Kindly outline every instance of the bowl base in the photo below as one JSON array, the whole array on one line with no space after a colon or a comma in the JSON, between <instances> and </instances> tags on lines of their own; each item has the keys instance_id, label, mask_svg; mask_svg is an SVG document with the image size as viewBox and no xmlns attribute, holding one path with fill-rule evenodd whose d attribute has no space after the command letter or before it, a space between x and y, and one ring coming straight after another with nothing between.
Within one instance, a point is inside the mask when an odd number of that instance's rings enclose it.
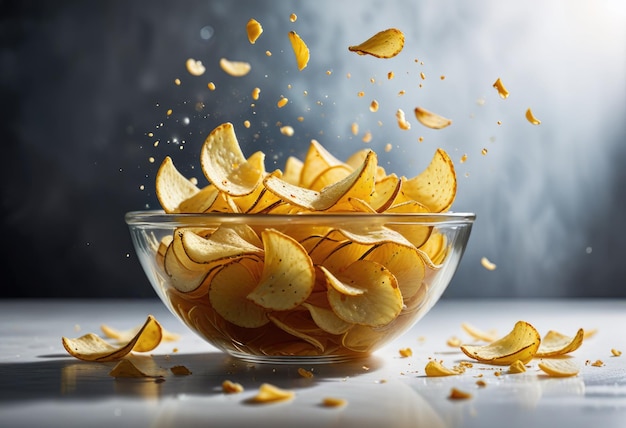
<instances>
[{"instance_id":1,"label":"bowl base","mask_svg":"<svg viewBox=\"0 0 626 428\"><path fill-rule=\"evenodd\" d=\"M227 351L233 357L246 362L258 364L281 364L285 365L296 364L304 364L308 365L317 364L332 364L349 362L369 357L369 354L357 355L331 355L309 356L290 356L288 355L280 356L254 355L233 351Z\"/></svg>"}]
</instances>

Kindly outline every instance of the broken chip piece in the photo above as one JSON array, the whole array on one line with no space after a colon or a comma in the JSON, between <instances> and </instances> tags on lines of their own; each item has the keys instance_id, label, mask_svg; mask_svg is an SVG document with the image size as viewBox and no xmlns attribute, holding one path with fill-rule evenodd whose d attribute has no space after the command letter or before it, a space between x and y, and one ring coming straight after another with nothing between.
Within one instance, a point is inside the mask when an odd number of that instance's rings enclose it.
<instances>
[{"instance_id":1,"label":"broken chip piece","mask_svg":"<svg viewBox=\"0 0 626 428\"><path fill-rule=\"evenodd\" d=\"M509 95L508 91L505 87L501 80L502 79L498 77L496 81L494 82L493 87L497 90L499 95L502 99L506 99Z\"/></svg>"},{"instance_id":2,"label":"broken chip piece","mask_svg":"<svg viewBox=\"0 0 626 428\"><path fill-rule=\"evenodd\" d=\"M376 34L365 41L357 45L349 46L349 50L357 53L360 55L371 55L378 58L391 58L399 54L403 50L405 38L403 33L399 30L395 28L389 28L391 29L384 30Z\"/></svg>"},{"instance_id":3,"label":"broken chip piece","mask_svg":"<svg viewBox=\"0 0 626 428\"><path fill-rule=\"evenodd\" d=\"M251 401L257 403L272 403L286 401L293 399L295 397L295 393L293 391L282 389L276 386L269 383L263 383L259 388L257 394L253 397Z\"/></svg>"},{"instance_id":4,"label":"broken chip piece","mask_svg":"<svg viewBox=\"0 0 626 428\"><path fill-rule=\"evenodd\" d=\"M243 386L239 383L233 382L229 380L226 380L222 382L222 391L227 394L234 394L243 392L244 390Z\"/></svg>"},{"instance_id":5,"label":"broken chip piece","mask_svg":"<svg viewBox=\"0 0 626 428\"><path fill-rule=\"evenodd\" d=\"M526 368L524 364L519 360L515 360L509 367L509 373L517 374L526 372Z\"/></svg>"},{"instance_id":6,"label":"broken chip piece","mask_svg":"<svg viewBox=\"0 0 626 428\"><path fill-rule=\"evenodd\" d=\"M298 34L294 31L290 31L288 34L289 39L295 56L298 69L301 71L306 68L310 58L310 53L309 49L306 44Z\"/></svg>"},{"instance_id":7,"label":"broken chip piece","mask_svg":"<svg viewBox=\"0 0 626 428\"><path fill-rule=\"evenodd\" d=\"M557 377L567 377L576 376L579 372L579 368L577 364L571 359L552 359L548 360L543 360L537 365L540 369L550 376Z\"/></svg>"},{"instance_id":8,"label":"broken chip piece","mask_svg":"<svg viewBox=\"0 0 626 428\"><path fill-rule=\"evenodd\" d=\"M221 58L219 62L220 68L225 72L230 75L234 77L242 77L246 75L251 71L251 67L250 63L243 61L238 61L230 60L225 58Z\"/></svg>"},{"instance_id":9,"label":"broken chip piece","mask_svg":"<svg viewBox=\"0 0 626 428\"><path fill-rule=\"evenodd\" d=\"M525 116L528 121L529 122L534 125L538 125L541 124L541 121L535 117L531 109L529 107L526 111Z\"/></svg>"},{"instance_id":10,"label":"broken chip piece","mask_svg":"<svg viewBox=\"0 0 626 428\"><path fill-rule=\"evenodd\" d=\"M468 399L472 398L472 394L468 392L459 389L455 387L453 387L450 392L448 398L452 400L461 400Z\"/></svg>"},{"instance_id":11,"label":"broken chip piece","mask_svg":"<svg viewBox=\"0 0 626 428\"><path fill-rule=\"evenodd\" d=\"M448 376L459 375L461 372L445 367L441 362L434 360L430 360L425 367L425 372L428 377L435 377Z\"/></svg>"},{"instance_id":12,"label":"broken chip piece","mask_svg":"<svg viewBox=\"0 0 626 428\"><path fill-rule=\"evenodd\" d=\"M262 33L263 29L261 25L258 21L253 18L250 18L246 25L246 30L249 42L254 45L255 43Z\"/></svg>"},{"instance_id":13,"label":"broken chip piece","mask_svg":"<svg viewBox=\"0 0 626 428\"><path fill-rule=\"evenodd\" d=\"M544 336L537 352L536 357L540 358L560 356L570 353L578 349L582 345L584 337L584 331L581 327L573 338L552 330L551 330Z\"/></svg>"},{"instance_id":14,"label":"broken chip piece","mask_svg":"<svg viewBox=\"0 0 626 428\"><path fill-rule=\"evenodd\" d=\"M141 378L154 377L148 374L147 374L141 370L129 360L123 359L119 361L109 373L110 376L117 378Z\"/></svg>"},{"instance_id":15,"label":"broken chip piece","mask_svg":"<svg viewBox=\"0 0 626 428\"><path fill-rule=\"evenodd\" d=\"M416 117L419 122L423 125L429 128L434 129L442 129L452 124L452 120L449 119L425 109L421 107L416 107L414 111Z\"/></svg>"}]
</instances>

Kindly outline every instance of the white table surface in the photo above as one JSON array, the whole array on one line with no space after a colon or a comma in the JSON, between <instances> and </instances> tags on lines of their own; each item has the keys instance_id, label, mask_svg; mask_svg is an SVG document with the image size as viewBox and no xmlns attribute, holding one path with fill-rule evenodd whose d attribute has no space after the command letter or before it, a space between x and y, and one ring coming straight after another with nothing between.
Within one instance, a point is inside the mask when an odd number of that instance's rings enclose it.
<instances>
[{"instance_id":1,"label":"white table surface","mask_svg":"<svg viewBox=\"0 0 626 428\"><path fill-rule=\"evenodd\" d=\"M141 427L240 426L345 427L358 426L395 427L537 427L551 426L608 428L626 426L626 300L548 300L440 301L429 314L404 336L366 359L344 364L301 366L315 371L311 380L297 374L298 365L252 364L236 360L216 350L189 332L156 300L124 301L42 301L0 300L0 427L53 427L136 426ZM459 326L466 321L484 329L495 328L504 336L518 319L530 322L543 334L552 329L572 336L579 327L598 330L572 355L581 366L580 375L570 378L549 378L541 374L534 360L526 373L495 375L494 367L476 364L463 375L441 378L425 378L424 367L430 358L441 359L448 367L467 360L461 352L446 345L446 339L455 336L470 341ZM123 330L139 325L152 313L166 329L182 334L179 341L163 343L145 359L166 374L163 383L150 379L114 379L107 374L116 363L90 363L77 360L67 354L61 344L61 336L77 337L88 332L99 333L101 323ZM247 402L263 381L294 391L296 395L293 401L253 406ZM246 390L240 394L228 395L221 392L221 382L227 379L241 383ZM343 398L349 403L341 408L321 407L322 398L329 396ZM447 399L452 386L471 392L474 397L461 401ZM166 370L175 365L184 365L193 372L188 376L173 376ZM401 359L398 350L408 347L412 348L413 356ZM488 386L481 388L475 384L480 374ZM585 362L602 360L605 366L595 367ZM625 353L619 357L612 356L612 347Z\"/></svg>"}]
</instances>

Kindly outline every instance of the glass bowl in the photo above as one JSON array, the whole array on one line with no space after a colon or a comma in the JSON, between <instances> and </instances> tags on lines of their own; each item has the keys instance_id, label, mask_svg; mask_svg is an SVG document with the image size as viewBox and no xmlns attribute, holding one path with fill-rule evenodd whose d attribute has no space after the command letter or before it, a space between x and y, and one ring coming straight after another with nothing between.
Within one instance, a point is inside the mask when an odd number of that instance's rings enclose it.
<instances>
[{"instance_id":1,"label":"glass bowl","mask_svg":"<svg viewBox=\"0 0 626 428\"><path fill-rule=\"evenodd\" d=\"M168 214L158 211L128 212L126 219L139 260L149 280L159 297L176 317L209 343L235 357L254 362L290 363L326 363L343 361L368 355L408 330L432 308L449 284L458 266L468 241L475 216L469 213L415 214L189 214Z\"/></svg>"}]
</instances>

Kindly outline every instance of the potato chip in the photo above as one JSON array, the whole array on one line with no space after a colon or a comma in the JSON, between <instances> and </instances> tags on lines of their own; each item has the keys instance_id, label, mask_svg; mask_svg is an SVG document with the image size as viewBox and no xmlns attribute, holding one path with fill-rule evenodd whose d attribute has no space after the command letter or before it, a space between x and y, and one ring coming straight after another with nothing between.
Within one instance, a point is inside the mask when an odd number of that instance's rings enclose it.
<instances>
[{"instance_id":1,"label":"potato chip","mask_svg":"<svg viewBox=\"0 0 626 428\"><path fill-rule=\"evenodd\" d=\"M444 212L450 208L455 198L457 186L456 175L453 163L447 153L443 149L438 149L426 169L416 176L412 178L404 180L401 191L410 199L418 201L424 205L432 212Z\"/></svg>"},{"instance_id":2,"label":"potato chip","mask_svg":"<svg viewBox=\"0 0 626 428\"><path fill-rule=\"evenodd\" d=\"M258 21L252 18L247 22L246 29L248 39L251 44L255 44L256 40L259 38L263 31L262 25Z\"/></svg>"},{"instance_id":3,"label":"potato chip","mask_svg":"<svg viewBox=\"0 0 626 428\"><path fill-rule=\"evenodd\" d=\"M149 315L146 321L142 327L130 341L122 346L118 347L112 345L93 333L89 333L73 340L63 336L62 341L64 347L68 353L76 358L87 361L93 361L100 362L113 361L121 359L132 351L141 352L147 352L152 350L158 346L162 338L162 327L152 315Z\"/></svg>"},{"instance_id":4,"label":"potato chip","mask_svg":"<svg viewBox=\"0 0 626 428\"><path fill-rule=\"evenodd\" d=\"M402 109L398 109L396 113L396 117L397 123L400 129L405 130L410 130L411 127L410 122L407 121L404 111Z\"/></svg>"},{"instance_id":5,"label":"potato chip","mask_svg":"<svg viewBox=\"0 0 626 428\"><path fill-rule=\"evenodd\" d=\"M206 69L204 65L203 65L201 61L193 59L194 58L189 58L186 62L186 68L189 73L194 76L200 76L205 73Z\"/></svg>"},{"instance_id":6,"label":"potato chip","mask_svg":"<svg viewBox=\"0 0 626 428\"><path fill-rule=\"evenodd\" d=\"M198 264L209 264L218 261L226 262L230 259L250 255L263 256L263 250L255 245L252 244L241 236L238 230L245 230L246 226L242 227L223 225L214 231L211 235L206 238L201 237L191 230L187 229L182 232L181 242L186 255L194 262Z\"/></svg>"},{"instance_id":7,"label":"potato chip","mask_svg":"<svg viewBox=\"0 0 626 428\"><path fill-rule=\"evenodd\" d=\"M612 348L611 351L612 356L617 357L621 356L622 354L622 352L621 351L614 348Z\"/></svg>"},{"instance_id":8,"label":"potato chip","mask_svg":"<svg viewBox=\"0 0 626 428\"><path fill-rule=\"evenodd\" d=\"M308 187L309 189L319 191L326 187L342 180L348 176L353 172L353 169L347 165L343 164L333 166L329 167L316 176L312 183Z\"/></svg>"},{"instance_id":9,"label":"potato chip","mask_svg":"<svg viewBox=\"0 0 626 428\"><path fill-rule=\"evenodd\" d=\"M492 262L486 257L482 257L481 260L481 265L486 269L492 271L496 269L497 268L496 264Z\"/></svg>"},{"instance_id":10,"label":"potato chip","mask_svg":"<svg viewBox=\"0 0 626 428\"><path fill-rule=\"evenodd\" d=\"M197 290L207 277L212 266L208 264L201 264L193 262L186 254L185 250L181 251L176 254L174 242L176 238L167 248L164 258L164 268L165 272L169 277L172 285L180 292L187 293ZM193 264L199 268L194 269L190 269L186 266L190 266ZM180 261L182 257L184 261Z\"/></svg>"},{"instance_id":11,"label":"potato chip","mask_svg":"<svg viewBox=\"0 0 626 428\"><path fill-rule=\"evenodd\" d=\"M425 275L425 265L417 250L414 248L396 244L396 243L389 242L374 246L361 258L379 263L390 271L396 279L403 298L405 302L417 295L422 285Z\"/></svg>"},{"instance_id":12,"label":"potato chip","mask_svg":"<svg viewBox=\"0 0 626 428\"><path fill-rule=\"evenodd\" d=\"M470 399L472 398L472 394L468 392L453 387L450 392L448 398L452 400L459 400Z\"/></svg>"},{"instance_id":13,"label":"potato chip","mask_svg":"<svg viewBox=\"0 0 626 428\"><path fill-rule=\"evenodd\" d=\"M493 87L497 90L499 95L502 99L506 99L509 95L508 91L505 87L500 78L496 78L498 79L494 82Z\"/></svg>"},{"instance_id":14,"label":"potato chip","mask_svg":"<svg viewBox=\"0 0 626 428\"><path fill-rule=\"evenodd\" d=\"M526 372L526 368L524 364L519 360L515 360L509 367L509 373L516 374L522 373Z\"/></svg>"},{"instance_id":15,"label":"potato chip","mask_svg":"<svg viewBox=\"0 0 626 428\"><path fill-rule=\"evenodd\" d=\"M268 383L264 383L260 386L256 395L252 398L252 402L259 403L270 403L286 401L293 399L295 396L295 392L288 390L282 389L274 385Z\"/></svg>"},{"instance_id":16,"label":"potato chip","mask_svg":"<svg viewBox=\"0 0 626 428\"><path fill-rule=\"evenodd\" d=\"M361 260L351 264L337 277L344 285L344 289L360 289L364 292L357 294L346 294L338 290L332 285L337 281L329 280L328 299L331 307L336 314L346 322L374 327L383 326L394 320L402 309L402 296L398 288L397 280L389 270L377 263L365 260ZM329 272L325 271L327 278Z\"/></svg>"},{"instance_id":17,"label":"potato chip","mask_svg":"<svg viewBox=\"0 0 626 428\"><path fill-rule=\"evenodd\" d=\"M119 342L123 342L125 343L131 341L135 335L139 332L142 327L141 325L127 330L119 330L109 326L110 325L102 324L100 327L103 334L106 338L113 339ZM179 340L180 336L179 334L173 333L162 328L162 341L167 342L175 341Z\"/></svg>"},{"instance_id":18,"label":"potato chip","mask_svg":"<svg viewBox=\"0 0 626 428\"><path fill-rule=\"evenodd\" d=\"M240 383L236 383L229 380L225 380L222 384L222 391L225 393L229 394L240 393L244 391L243 387Z\"/></svg>"},{"instance_id":19,"label":"potato chip","mask_svg":"<svg viewBox=\"0 0 626 428\"><path fill-rule=\"evenodd\" d=\"M228 74L234 77L241 77L247 75L251 71L251 67L250 63L242 61L235 61L229 60L225 58L220 58L219 64L222 70Z\"/></svg>"},{"instance_id":20,"label":"potato chip","mask_svg":"<svg viewBox=\"0 0 626 428\"><path fill-rule=\"evenodd\" d=\"M195 194L180 202L180 203L176 211L182 213L202 213L214 211L219 211L219 205L218 200L220 193L218 189L213 185L208 185Z\"/></svg>"},{"instance_id":21,"label":"potato chip","mask_svg":"<svg viewBox=\"0 0 626 428\"><path fill-rule=\"evenodd\" d=\"M469 357L477 360L481 362L497 365L509 365L519 359L524 365L529 362L536 354L541 342L541 337L535 328L527 322L523 321L518 321L511 332L507 335L487 345L482 346L476 345L462 345L461 350Z\"/></svg>"},{"instance_id":22,"label":"potato chip","mask_svg":"<svg viewBox=\"0 0 626 428\"><path fill-rule=\"evenodd\" d=\"M460 374L460 372L446 367L440 362L435 360L430 360L425 367L426 376L431 377L451 376Z\"/></svg>"},{"instance_id":23,"label":"potato chip","mask_svg":"<svg viewBox=\"0 0 626 428\"><path fill-rule=\"evenodd\" d=\"M171 158L167 155L161 164L157 172L155 180L155 185L156 195L161 206L167 213L173 213L178 212L178 207L182 202L198 193L200 190L189 180L180 173L175 167Z\"/></svg>"},{"instance_id":24,"label":"potato chip","mask_svg":"<svg viewBox=\"0 0 626 428\"><path fill-rule=\"evenodd\" d=\"M311 316L316 325L321 329L331 334L336 334L334 335L342 334L349 330L353 324L347 322L338 317L331 309L314 305L306 302L301 305L308 309Z\"/></svg>"},{"instance_id":25,"label":"potato chip","mask_svg":"<svg viewBox=\"0 0 626 428\"><path fill-rule=\"evenodd\" d=\"M449 119L420 107L415 107L414 113L418 121L423 125L429 128L434 129L442 129L450 125L453 122Z\"/></svg>"},{"instance_id":26,"label":"potato chip","mask_svg":"<svg viewBox=\"0 0 626 428\"><path fill-rule=\"evenodd\" d=\"M309 49L306 44L298 34L294 31L289 31L288 35L296 60L297 66L300 71L304 69L307 65L310 58L310 53Z\"/></svg>"},{"instance_id":27,"label":"potato chip","mask_svg":"<svg viewBox=\"0 0 626 428\"><path fill-rule=\"evenodd\" d=\"M247 298L248 294L256 287L258 280L242 263L234 262L226 265L217 272L211 281L209 288L209 299L216 312L226 320L240 327L253 328L260 327L270 322L267 316L267 310L259 306Z\"/></svg>"},{"instance_id":28,"label":"potato chip","mask_svg":"<svg viewBox=\"0 0 626 428\"><path fill-rule=\"evenodd\" d=\"M535 117L531 109L529 107L526 111L525 116L528 121L529 122L534 125L538 125L541 124L541 121Z\"/></svg>"},{"instance_id":29,"label":"potato chip","mask_svg":"<svg viewBox=\"0 0 626 428\"><path fill-rule=\"evenodd\" d=\"M314 139L310 141L308 149L301 168L299 180L298 185L302 187L310 188L311 184L314 182L318 175L328 168L345 164L334 156L316 140Z\"/></svg>"},{"instance_id":30,"label":"potato chip","mask_svg":"<svg viewBox=\"0 0 626 428\"><path fill-rule=\"evenodd\" d=\"M574 337L570 337L555 331L551 330L544 336L537 352L536 357L541 358L560 356L570 353L578 349L582 345L584 337L584 329L579 329Z\"/></svg>"},{"instance_id":31,"label":"potato chip","mask_svg":"<svg viewBox=\"0 0 626 428\"><path fill-rule=\"evenodd\" d=\"M123 359L119 361L109 373L110 376L117 378L141 378L152 377L151 375L147 374L142 371L129 360Z\"/></svg>"},{"instance_id":32,"label":"potato chip","mask_svg":"<svg viewBox=\"0 0 626 428\"><path fill-rule=\"evenodd\" d=\"M360 55L371 55L378 58L391 58L399 54L403 50L405 38L403 33L400 30L393 28L381 31L362 43L358 45L349 46L349 50L357 53Z\"/></svg>"},{"instance_id":33,"label":"potato chip","mask_svg":"<svg viewBox=\"0 0 626 428\"><path fill-rule=\"evenodd\" d=\"M488 331L484 331L468 323L462 323L461 328L471 337L476 340L483 341L489 343L495 341L497 338L495 330Z\"/></svg>"},{"instance_id":34,"label":"potato chip","mask_svg":"<svg viewBox=\"0 0 626 428\"><path fill-rule=\"evenodd\" d=\"M413 352L411 348L409 347L407 348L403 348L399 349L399 353L402 358L407 358L412 356L413 354Z\"/></svg>"},{"instance_id":35,"label":"potato chip","mask_svg":"<svg viewBox=\"0 0 626 428\"><path fill-rule=\"evenodd\" d=\"M261 182L265 174L264 155L261 151L255 153L247 159L243 155L235 134L234 128L231 123L224 123L216 128L210 133L202 147L200 160L202 169L208 180L220 190L232 196L242 196L252 193Z\"/></svg>"},{"instance_id":36,"label":"potato chip","mask_svg":"<svg viewBox=\"0 0 626 428\"><path fill-rule=\"evenodd\" d=\"M293 336L306 342L314 347L321 353L325 352L324 336L323 332L308 315L306 311L290 311L286 312L274 312L267 315L270 321L281 330Z\"/></svg>"},{"instance_id":37,"label":"potato chip","mask_svg":"<svg viewBox=\"0 0 626 428\"><path fill-rule=\"evenodd\" d=\"M262 233L265 256L262 276L257 287L247 296L250 300L267 309L278 310L285 310L292 309L304 302L311 292L315 283L315 272L312 261L303 247L291 237L272 229L265 229Z\"/></svg>"},{"instance_id":38,"label":"potato chip","mask_svg":"<svg viewBox=\"0 0 626 428\"><path fill-rule=\"evenodd\" d=\"M573 360L569 359L552 359L548 360L543 360L537 365L540 369L550 376L555 377L567 377L576 376L580 370L577 364Z\"/></svg>"}]
</instances>

